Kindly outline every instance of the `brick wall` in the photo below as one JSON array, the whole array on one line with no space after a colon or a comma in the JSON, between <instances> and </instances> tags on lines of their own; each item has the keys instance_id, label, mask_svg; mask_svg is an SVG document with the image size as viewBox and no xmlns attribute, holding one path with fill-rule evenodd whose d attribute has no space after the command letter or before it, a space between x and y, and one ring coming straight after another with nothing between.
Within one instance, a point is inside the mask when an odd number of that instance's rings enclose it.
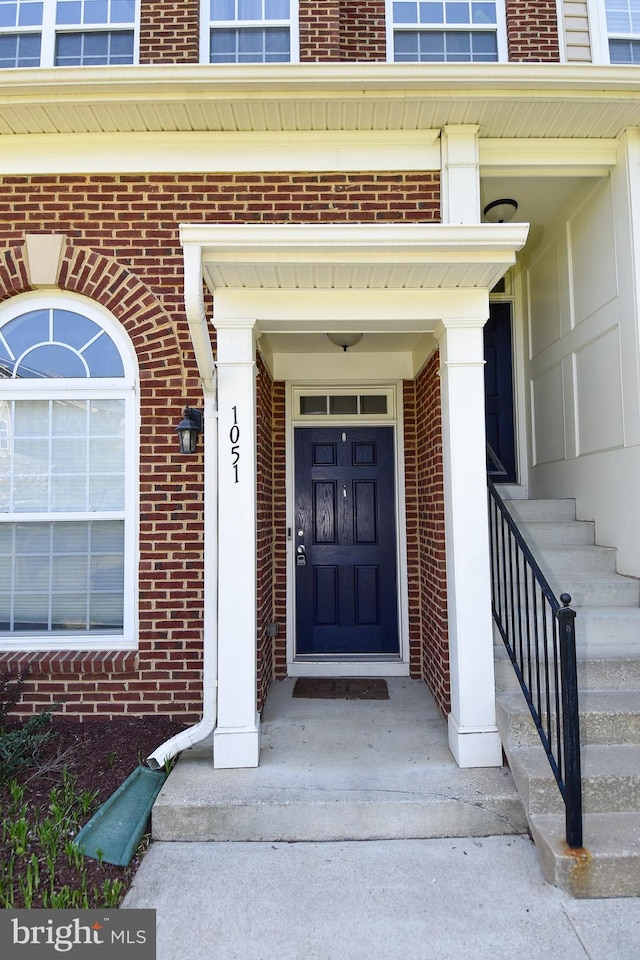
<instances>
[{"instance_id":1,"label":"brick wall","mask_svg":"<svg viewBox=\"0 0 640 960\"><path fill-rule=\"evenodd\" d=\"M183 0L179 3L168 3L164 0L140 0L140 42L139 59L141 64L199 63L199 0Z\"/></svg>"},{"instance_id":2,"label":"brick wall","mask_svg":"<svg viewBox=\"0 0 640 960\"><path fill-rule=\"evenodd\" d=\"M300 0L299 13L300 62L311 62L334 61L340 60L340 0L325 0L321 4L315 0Z\"/></svg>"},{"instance_id":3,"label":"brick wall","mask_svg":"<svg viewBox=\"0 0 640 960\"><path fill-rule=\"evenodd\" d=\"M386 29L385 4L384 0L343 0L340 6L340 59L344 61L368 61L385 62L387 53L386 48Z\"/></svg>"},{"instance_id":4,"label":"brick wall","mask_svg":"<svg viewBox=\"0 0 640 960\"><path fill-rule=\"evenodd\" d=\"M273 488L274 492L273 509L274 539L274 618L278 625L278 636L274 642L274 676L281 679L287 675L287 652L286 645L287 623L287 580L286 573L287 551L286 478L286 405L285 382L275 381L273 385Z\"/></svg>"},{"instance_id":5,"label":"brick wall","mask_svg":"<svg viewBox=\"0 0 640 960\"><path fill-rule=\"evenodd\" d=\"M416 386L414 381L405 381L403 385L403 408L406 532L408 608L410 675L414 678L423 678L422 663L421 594L419 536L418 493Z\"/></svg>"},{"instance_id":6,"label":"brick wall","mask_svg":"<svg viewBox=\"0 0 640 960\"><path fill-rule=\"evenodd\" d=\"M441 408L440 382L438 375L439 355L436 351L414 382L404 382L404 408L406 459L407 536L411 675L422 677L427 683L436 701L445 715L450 711L450 700L444 511L444 490L442 460Z\"/></svg>"},{"instance_id":7,"label":"brick wall","mask_svg":"<svg viewBox=\"0 0 640 960\"><path fill-rule=\"evenodd\" d=\"M137 657L97 658L89 670L78 665L79 658L64 658L64 671L55 672L48 658L28 656L38 674L24 696L27 709L58 694L66 698L64 712L75 716L160 713L187 720L197 719L201 707L202 589L202 454L185 460L177 452L174 429L185 401L199 407L202 399L183 306L183 262L178 233L179 222L314 222L435 221L439 214L438 174L303 174L263 175L34 176L0 178L0 301L28 289L22 246L25 233L64 233L68 239L67 255L61 271L60 286L100 302L122 322L133 342L139 361L141 414L140 447L140 643ZM279 569L274 584L274 617L282 626L274 648L274 671L281 677L285 670L286 603L283 558L286 552L284 498L284 386L273 385L275 517L274 547ZM268 658L270 648L263 645L262 655Z\"/></svg>"},{"instance_id":8,"label":"brick wall","mask_svg":"<svg viewBox=\"0 0 640 960\"><path fill-rule=\"evenodd\" d=\"M273 439L273 381L261 357L258 352L256 391L257 477L256 503L257 513L257 658L258 666L257 687L258 709L261 710L273 676L273 641L268 635L268 625L274 621L274 520L273 516L274 494L273 476L274 472Z\"/></svg>"},{"instance_id":9,"label":"brick wall","mask_svg":"<svg viewBox=\"0 0 640 960\"><path fill-rule=\"evenodd\" d=\"M536 62L545 61L560 62L557 7L555 0L506 0L506 21L509 62Z\"/></svg>"}]
</instances>

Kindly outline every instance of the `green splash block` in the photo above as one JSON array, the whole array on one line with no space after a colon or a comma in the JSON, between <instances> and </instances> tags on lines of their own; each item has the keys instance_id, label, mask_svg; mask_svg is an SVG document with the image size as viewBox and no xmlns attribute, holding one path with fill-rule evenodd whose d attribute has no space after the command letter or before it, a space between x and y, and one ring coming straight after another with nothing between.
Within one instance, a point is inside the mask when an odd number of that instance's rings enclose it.
<instances>
[{"instance_id":1,"label":"green splash block","mask_svg":"<svg viewBox=\"0 0 640 960\"><path fill-rule=\"evenodd\" d=\"M147 827L153 804L167 776L164 770L153 770L141 765L132 773L100 808L75 837L74 844L83 850L86 856L119 866L128 866L139 842Z\"/></svg>"}]
</instances>

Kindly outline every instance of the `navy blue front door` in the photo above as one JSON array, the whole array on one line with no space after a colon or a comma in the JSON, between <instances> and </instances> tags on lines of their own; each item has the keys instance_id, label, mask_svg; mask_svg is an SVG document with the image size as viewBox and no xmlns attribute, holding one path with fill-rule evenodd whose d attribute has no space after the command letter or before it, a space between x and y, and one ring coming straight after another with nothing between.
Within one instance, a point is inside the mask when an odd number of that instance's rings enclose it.
<instances>
[{"instance_id":1,"label":"navy blue front door","mask_svg":"<svg viewBox=\"0 0 640 960\"><path fill-rule=\"evenodd\" d=\"M296 653L300 655L397 655L399 650L397 599L393 427L343 427L295 429L296 508L294 529L296 593Z\"/></svg>"}]
</instances>

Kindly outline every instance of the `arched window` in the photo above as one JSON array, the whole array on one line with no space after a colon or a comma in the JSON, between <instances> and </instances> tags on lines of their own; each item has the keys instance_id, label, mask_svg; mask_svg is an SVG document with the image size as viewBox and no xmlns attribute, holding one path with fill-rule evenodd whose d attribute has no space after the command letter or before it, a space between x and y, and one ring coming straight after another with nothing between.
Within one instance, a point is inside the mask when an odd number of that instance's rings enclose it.
<instances>
[{"instance_id":1,"label":"arched window","mask_svg":"<svg viewBox=\"0 0 640 960\"><path fill-rule=\"evenodd\" d=\"M0 309L0 648L75 649L95 646L122 649L134 646L135 597L133 593L135 552L135 358L130 343L112 317L90 302L55 295L19 298Z\"/></svg>"}]
</instances>

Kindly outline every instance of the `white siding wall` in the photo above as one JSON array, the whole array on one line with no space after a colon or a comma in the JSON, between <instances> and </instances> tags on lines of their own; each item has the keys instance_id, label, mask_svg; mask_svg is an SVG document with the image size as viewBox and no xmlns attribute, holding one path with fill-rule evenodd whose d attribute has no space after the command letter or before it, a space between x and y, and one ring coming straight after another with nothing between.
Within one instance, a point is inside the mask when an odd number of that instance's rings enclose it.
<instances>
[{"instance_id":1,"label":"white siding wall","mask_svg":"<svg viewBox=\"0 0 640 960\"><path fill-rule=\"evenodd\" d=\"M579 191L569 206L550 224L536 250L528 256L524 271L526 295L527 351L525 366L529 398L530 461L529 496L576 496L579 518L595 519L598 542L619 548L618 569L623 573L640 576L640 397L638 334L638 297L640 228L640 133L635 131L621 139L619 163L611 176L581 196Z\"/></svg>"},{"instance_id":2,"label":"white siding wall","mask_svg":"<svg viewBox=\"0 0 640 960\"><path fill-rule=\"evenodd\" d=\"M589 63L592 59L592 54L590 40L588 10L586 0L563 0L562 10L565 45L565 60L570 63Z\"/></svg>"}]
</instances>

